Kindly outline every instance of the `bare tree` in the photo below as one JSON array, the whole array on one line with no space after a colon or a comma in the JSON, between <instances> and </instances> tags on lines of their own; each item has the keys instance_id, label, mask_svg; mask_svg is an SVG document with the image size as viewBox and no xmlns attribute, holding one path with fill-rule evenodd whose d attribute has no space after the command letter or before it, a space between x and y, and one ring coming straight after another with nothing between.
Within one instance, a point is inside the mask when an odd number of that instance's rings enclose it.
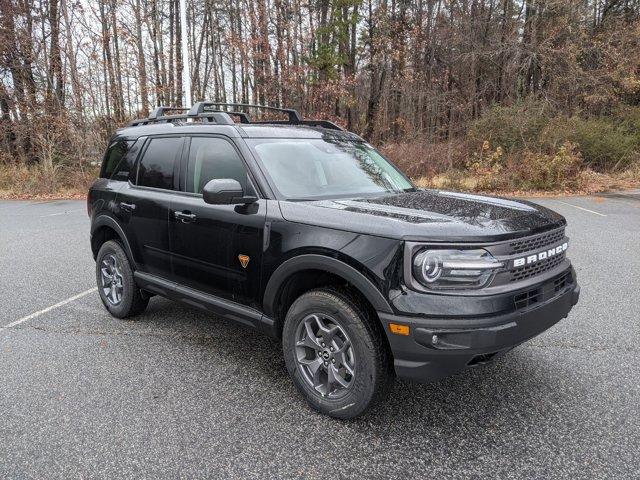
<instances>
[{"instance_id":1,"label":"bare tree","mask_svg":"<svg viewBox=\"0 0 640 480\"><path fill-rule=\"evenodd\" d=\"M620 105L637 106L640 102L636 86L640 65L640 2L636 0L323 0L188 0L187 26L181 24L177 0L0 0L0 156L26 162L43 160L32 141L38 118L47 115L68 119L68 136L98 130L103 135L133 115L146 115L152 105L182 104L184 61L180 44L186 37L190 54L193 100L205 99L293 106L310 115L328 117L373 140L384 141L413 136L435 142L464 136L471 123L495 104L510 105L531 98L542 99L563 114L600 115ZM38 138L58 141L45 132Z\"/></svg>"}]
</instances>

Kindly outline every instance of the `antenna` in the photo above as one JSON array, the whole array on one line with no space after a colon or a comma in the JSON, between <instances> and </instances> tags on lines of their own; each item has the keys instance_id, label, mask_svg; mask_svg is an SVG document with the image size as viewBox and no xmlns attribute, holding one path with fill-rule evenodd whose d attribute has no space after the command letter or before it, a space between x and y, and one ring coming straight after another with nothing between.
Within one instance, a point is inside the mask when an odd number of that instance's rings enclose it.
<instances>
[{"instance_id":1,"label":"antenna","mask_svg":"<svg viewBox=\"0 0 640 480\"><path fill-rule=\"evenodd\" d=\"M190 72L190 67L188 45L188 34L186 10L186 0L180 0L180 7L181 39L183 66L182 76L184 92L184 105L187 109L190 107L191 97Z\"/></svg>"}]
</instances>

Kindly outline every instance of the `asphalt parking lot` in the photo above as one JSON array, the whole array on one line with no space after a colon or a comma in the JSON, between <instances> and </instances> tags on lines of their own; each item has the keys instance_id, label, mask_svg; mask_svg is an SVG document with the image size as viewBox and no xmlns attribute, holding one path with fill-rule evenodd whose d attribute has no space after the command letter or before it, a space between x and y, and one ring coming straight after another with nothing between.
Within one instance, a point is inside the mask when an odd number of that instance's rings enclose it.
<instances>
[{"instance_id":1,"label":"asphalt parking lot","mask_svg":"<svg viewBox=\"0 0 640 480\"><path fill-rule=\"evenodd\" d=\"M287 376L279 345L255 332L155 297L144 315L135 321L120 321L107 315L94 289L94 265L88 242L88 220L84 201L0 202L0 478L421 478L639 478L640 472L640 315L637 301L640 288L640 192L594 197L571 197L536 200L568 217L570 252L582 289L581 300L569 317L542 335L516 349L497 362L427 386L398 382L387 402L360 419L345 423L314 414L300 398Z\"/></svg>"}]
</instances>

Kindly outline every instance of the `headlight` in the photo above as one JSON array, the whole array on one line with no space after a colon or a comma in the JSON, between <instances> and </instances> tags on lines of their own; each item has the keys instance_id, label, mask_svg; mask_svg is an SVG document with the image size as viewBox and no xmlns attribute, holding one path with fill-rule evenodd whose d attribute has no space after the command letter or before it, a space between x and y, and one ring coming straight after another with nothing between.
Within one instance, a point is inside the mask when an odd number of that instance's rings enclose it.
<instances>
[{"instance_id":1,"label":"headlight","mask_svg":"<svg viewBox=\"0 0 640 480\"><path fill-rule=\"evenodd\" d=\"M481 288L489 282L497 269L503 267L503 263L498 261L488 252L482 249L470 250L445 250L427 249L419 252L414 256L412 269L414 278L424 287L435 290L446 289L460 289Z\"/></svg>"}]
</instances>

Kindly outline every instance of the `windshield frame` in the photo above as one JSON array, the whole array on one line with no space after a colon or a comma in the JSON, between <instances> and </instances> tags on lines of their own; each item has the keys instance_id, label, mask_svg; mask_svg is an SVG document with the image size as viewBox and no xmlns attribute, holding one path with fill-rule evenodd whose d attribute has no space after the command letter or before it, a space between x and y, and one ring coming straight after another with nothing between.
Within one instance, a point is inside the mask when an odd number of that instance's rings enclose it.
<instances>
[{"instance_id":1,"label":"windshield frame","mask_svg":"<svg viewBox=\"0 0 640 480\"><path fill-rule=\"evenodd\" d=\"M389 166L403 178L411 187L403 190L390 190L375 192L357 192L334 194L320 195L316 195L308 197L295 197L284 195L278 188L269 171L256 149L256 144L266 141L283 140L301 141L306 140L325 140L320 137L300 138L302 137L285 137L256 137L244 138L246 144L251 154L254 158L256 165L276 199L280 200L296 202L329 200L333 199L362 198L377 197L415 191L419 190L412 181L395 163L366 141L345 137L340 140L357 145L364 146L371 149L385 161Z\"/></svg>"}]
</instances>

